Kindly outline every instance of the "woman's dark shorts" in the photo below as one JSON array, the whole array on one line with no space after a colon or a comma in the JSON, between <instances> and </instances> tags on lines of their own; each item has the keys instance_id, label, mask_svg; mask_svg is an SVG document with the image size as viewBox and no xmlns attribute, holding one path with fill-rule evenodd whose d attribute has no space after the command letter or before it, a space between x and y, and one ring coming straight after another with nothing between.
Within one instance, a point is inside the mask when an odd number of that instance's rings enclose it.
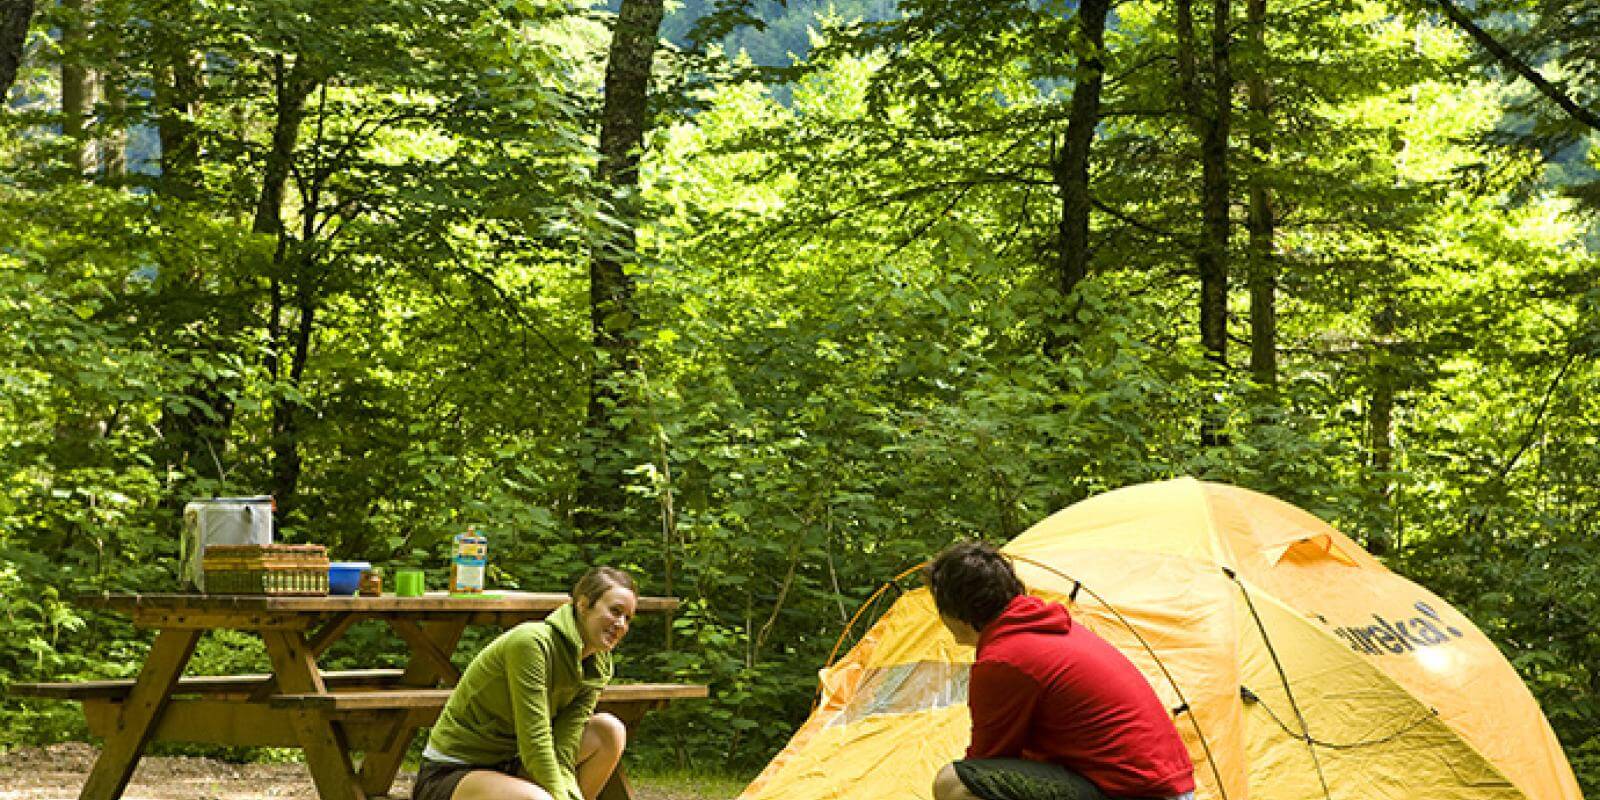
<instances>
[{"instance_id":1,"label":"woman's dark shorts","mask_svg":"<svg viewBox=\"0 0 1600 800\"><path fill-rule=\"evenodd\" d=\"M423 759L412 790L412 800L450 800L461 780L471 772L481 770L497 771L520 778L522 771L519 759L514 758L507 761L490 765L457 764Z\"/></svg>"},{"instance_id":2,"label":"woman's dark shorts","mask_svg":"<svg viewBox=\"0 0 1600 800\"><path fill-rule=\"evenodd\" d=\"M953 762L954 771L969 791L983 800L1108 800L1106 795L1087 779L1059 765L1020 759L964 759ZM424 800L419 794L416 800Z\"/></svg>"}]
</instances>

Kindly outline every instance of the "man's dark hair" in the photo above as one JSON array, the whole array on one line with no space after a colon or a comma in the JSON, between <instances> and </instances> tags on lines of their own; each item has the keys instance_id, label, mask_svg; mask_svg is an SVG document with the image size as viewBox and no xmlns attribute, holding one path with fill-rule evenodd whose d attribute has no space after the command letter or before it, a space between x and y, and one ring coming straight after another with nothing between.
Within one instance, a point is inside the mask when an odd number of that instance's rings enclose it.
<instances>
[{"instance_id":1,"label":"man's dark hair","mask_svg":"<svg viewBox=\"0 0 1600 800\"><path fill-rule=\"evenodd\" d=\"M924 578L930 589L940 613L964 622L980 630L999 616L1011 600L1025 591L1008 558L993 547L981 542L967 541L953 544L940 553L924 571Z\"/></svg>"}]
</instances>

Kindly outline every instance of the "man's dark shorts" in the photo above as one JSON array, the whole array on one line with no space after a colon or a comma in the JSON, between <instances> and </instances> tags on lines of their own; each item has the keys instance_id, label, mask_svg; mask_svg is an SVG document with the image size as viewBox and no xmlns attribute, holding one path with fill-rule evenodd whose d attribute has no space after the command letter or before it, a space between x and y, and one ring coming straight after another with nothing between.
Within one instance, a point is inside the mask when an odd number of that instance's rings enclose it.
<instances>
[{"instance_id":1,"label":"man's dark shorts","mask_svg":"<svg viewBox=\"0 0 1600 800\"><path fill-rule=\"evenodd\" d=\"M952 763L955 772L969 792L984 800L1108 800L1107 796L1085 778L1057 764L1009 758L959 760Z\"/></svg>"},{"instance_id":2,"label":"man's dark shorts","mask_svg":"<svg viewBox=\"0 0 1600 800\"><path fill-rule=\"evenodd\" d=\"M412 800L450 800L461 780L471 772L481 770L497 771L520 778L522 771L519 759L514 758L507 761L491 765L456 764L423 759L412 790Z\"/></svg>"},{"instance_id":3,"label":"man's dark shorts","mask_svg":"<svg viewBox=\"0 0 1600 800\"><path fill-rule=\"evenodd\" d=\"M1087 779L1057 764L1018 759L985 759L959 760L952 763L955 773L970 792L983 800L1112 800ZM1181 796L1192 800L1193 793Z\"/></svg>"}]
</instances>

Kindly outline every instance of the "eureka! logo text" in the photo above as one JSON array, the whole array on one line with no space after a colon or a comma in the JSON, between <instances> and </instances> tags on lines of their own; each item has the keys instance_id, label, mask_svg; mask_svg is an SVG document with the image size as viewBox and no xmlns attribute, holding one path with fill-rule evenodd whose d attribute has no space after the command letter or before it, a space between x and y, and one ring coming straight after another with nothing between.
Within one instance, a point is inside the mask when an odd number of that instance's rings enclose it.
<instances>
[{"instance_id":1,"label":"eureka! logo text","mask_svg":"<svg viewBox=\"0 0 1600 800\"><path fill-rule=\"evenodd\" d=\"M1371 616L1375 624L1335 627L1332 632L1358 652L1372 655L1401 654L1423 648L1443 645L1465 636L1462 631L1444 622L1435 608L1423 601L1417 601L1413 607L1420 615L1406 619L1390 620L1376 613ZM1326 623L1326 619L1319 614L1314 616Z\"/></svg>"}]
</instances>

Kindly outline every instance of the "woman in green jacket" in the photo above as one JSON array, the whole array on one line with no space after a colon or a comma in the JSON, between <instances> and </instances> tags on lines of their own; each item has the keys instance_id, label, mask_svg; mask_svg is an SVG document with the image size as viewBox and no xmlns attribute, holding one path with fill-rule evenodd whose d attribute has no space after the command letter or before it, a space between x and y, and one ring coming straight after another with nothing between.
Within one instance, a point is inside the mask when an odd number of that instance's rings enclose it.
<instances>
[{"instance_id":1,"label":"woman in green jacket","mask_svg":"<svg viewBox=\"0 0 1600 800\"><path fill-rule=\"evenodd\" d=\"M598 566L585 573L572 592L573 600L542 621L522 624L496 638L471 661L430 735L412 795L415 800L595 800L619 761L625 744L625 728L614 715L593 712L601 691L614 674L611 653L629 629L637 601L633 580L626 572Z\"/></svg>"}]
</instances>

